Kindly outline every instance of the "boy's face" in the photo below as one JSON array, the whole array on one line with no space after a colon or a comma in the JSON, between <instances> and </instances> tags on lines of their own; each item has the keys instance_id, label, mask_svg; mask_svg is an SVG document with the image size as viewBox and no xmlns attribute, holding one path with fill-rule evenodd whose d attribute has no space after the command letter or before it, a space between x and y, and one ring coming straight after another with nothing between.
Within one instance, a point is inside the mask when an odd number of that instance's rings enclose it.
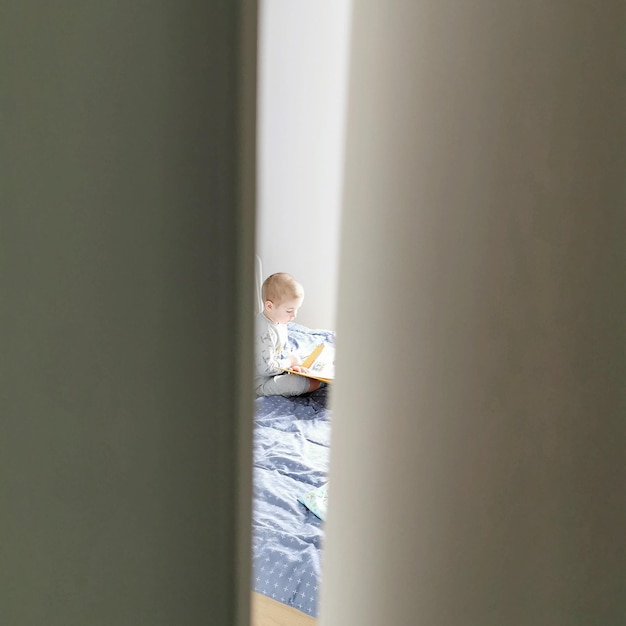
<instances>
[{"instance_id":1,"label":"boy's face","mask_svg":"<svg viewBox=\"0 0 626 626\"><path fill-rule=\"evenodd\" d=\"M278 305L269 300L265 302L265 313L268 318L275 323L280 323L285 324L294 320L297 316L297 312L301 305L303 300L302 298L297 298L288 300Z\"/></svg>"}]
</instances>

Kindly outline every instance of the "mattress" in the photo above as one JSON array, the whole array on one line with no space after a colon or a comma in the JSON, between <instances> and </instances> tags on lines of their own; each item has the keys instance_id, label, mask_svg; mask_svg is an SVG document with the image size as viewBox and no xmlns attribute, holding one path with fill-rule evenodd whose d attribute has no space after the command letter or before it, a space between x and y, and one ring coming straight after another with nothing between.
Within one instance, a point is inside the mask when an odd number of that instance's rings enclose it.
<instances>
[{"instance_id":1,"label":"mattress","mask_svg":"<svg viewBox=\"0 0 626 626\"><path fill-rule=\"evenodd\" d=\"M253 590L316 618L321 568L321 555L324 533L323 521L300 501L306 493L326 485L329 456L331 414L328 407L329 386L307 395L289 398L280 396L256 398L253 449ZM334 343L334 334L330 331L309 329L296 324L290 324L289 334L293 347L302 351L311 350L320 342Z\"/></svg>"}]
</instances>

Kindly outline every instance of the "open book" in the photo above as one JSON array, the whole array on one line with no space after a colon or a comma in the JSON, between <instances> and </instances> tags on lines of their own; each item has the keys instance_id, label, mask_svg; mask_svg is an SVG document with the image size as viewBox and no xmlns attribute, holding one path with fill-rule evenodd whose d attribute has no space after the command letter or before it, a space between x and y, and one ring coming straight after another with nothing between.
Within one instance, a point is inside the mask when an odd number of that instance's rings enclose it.
<instances>
[{"instance_id":1,"label":"open book","mask_svg":"<svg viewBox=\"0 0 626 626\"><path fill-rule=\"evenodd\" d=\"M335 371L335 347L329 344L321 343L303 361L301 366L307 368L309 372L297 372L290 369L285 369L285 371L291 374L298 375L318 380L328 383L334 381Z\"/></svg>"}]
</instances>

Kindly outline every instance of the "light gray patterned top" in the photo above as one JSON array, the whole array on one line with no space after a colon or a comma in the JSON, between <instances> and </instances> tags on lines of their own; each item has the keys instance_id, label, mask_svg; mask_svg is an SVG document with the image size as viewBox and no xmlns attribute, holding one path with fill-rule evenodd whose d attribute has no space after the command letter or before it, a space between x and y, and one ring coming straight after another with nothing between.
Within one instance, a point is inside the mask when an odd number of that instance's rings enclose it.
<instances>
[{"instance_id":1,"label":"light gray patterned top","mask_svg":"<svg viewBox=\"0 0 626 626\"><path fill-rule=\"evenodd\" d=\"M255 388L262 384L268 379L284 372L279 368L288 368L290 364L289 357L292 353L288 340L288 329L286 324L277 324L267 319L263 313L258 313L255 324Z\"/></svg>"}]
</instances>

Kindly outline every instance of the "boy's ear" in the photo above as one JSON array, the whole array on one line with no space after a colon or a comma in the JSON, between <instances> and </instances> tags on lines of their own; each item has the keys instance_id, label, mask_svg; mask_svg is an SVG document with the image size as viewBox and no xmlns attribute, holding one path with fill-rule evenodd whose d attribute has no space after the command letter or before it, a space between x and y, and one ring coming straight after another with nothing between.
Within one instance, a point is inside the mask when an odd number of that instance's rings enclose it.
<instances>
[{"instance_id":1,"label":"boy's ear","mask_svg":"<svg viewBox=\"0 0 626 626\"><path fill-rule=\"evenodd\" d=\"M265 303L265 307L270 310L272 309L274 305L272 301L268 300L266 300Z\"/></svg>"}]
</instances>

